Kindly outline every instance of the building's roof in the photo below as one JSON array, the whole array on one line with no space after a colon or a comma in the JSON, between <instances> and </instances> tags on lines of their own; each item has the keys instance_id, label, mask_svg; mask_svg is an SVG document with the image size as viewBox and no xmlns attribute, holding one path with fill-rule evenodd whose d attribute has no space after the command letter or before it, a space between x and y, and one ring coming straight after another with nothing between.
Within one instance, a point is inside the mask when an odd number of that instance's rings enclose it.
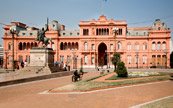
<instances>
[{"instance_id":1,"label":"building's roof","mask_svg":"<svg viewBox=\"0 0 173 108\"><path fill-rule=\"evenodd\" d=\"M126 37L127 36L148 36L148 30L139 30L127 29Z\"/></svg>"},{"instance_id":2,"label":"building's roof","mask_svg":"<svg viewBox=\"0 0 173 108\"><path fill-rule=\"evenodd\" d=\"M51 29L55 31L58 30L60 33L61 29L61 24L57 23L59 22L55 20L53 21L48 24Z\"/></svg>"},{"instance_id":3,"label":"building's roof","mask_svg":"<svg viewBox=\"0 0 173 108\"><path fill-rule=\"evenodd\" d=\"M20 30L18 34L18 36L35 36L33 37L37 36L37 30Z\"/></svg>"},{"instance_id":4,"label":"building's roof","mask_svg":"<svg viewBox=\"0 0 173 108\"><path fill-rule=\"evenodd\" d=\"M80 36L80 30L75 29L73 30L65 30L60 32L60 36Z\"/></svg>"},{"instance_id":5,"label":"building's roof","mask_svg":"<svg viewBox=\"0 0 173 108\"><path fill-rule=\"evenodd\" d=\"M158 28L159 24L161 26L163 30L167 30L167 25L159 19L156 19L154 23L153 21L152 28L152 30L155 30L157 26Z\"/></svg>"},{"instance_id":6,"label":"building's roof","mask_svg":"<svg viewBox=\"0 0 173 108\"><path fill-rule=\"evenodd\" d=\"M37 31L40 29L33 27L27 27L24 23L22 26L22 23L16 22L14 22L10 23L12 24L11 28L16 30L18 34L18 36L25 36L23 37L28 36L37 36ZM61 24L58 23L58 21L54 21L56 20L53 21L48 24L50 29L54 31L57 31L57 29L60 33L61 29ZM11 35L10 30L8 34L10 35L10 33ZM46 27L47 26L42 27L45 29Z\"/></svg>"}]
</instances>

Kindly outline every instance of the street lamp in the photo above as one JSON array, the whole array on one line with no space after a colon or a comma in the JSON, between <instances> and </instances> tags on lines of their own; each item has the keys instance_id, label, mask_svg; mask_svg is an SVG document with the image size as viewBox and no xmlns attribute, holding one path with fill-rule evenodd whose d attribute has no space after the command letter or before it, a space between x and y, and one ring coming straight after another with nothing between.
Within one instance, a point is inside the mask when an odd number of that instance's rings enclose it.
<instances>
[{"instance_id":1,"label":"street lamp","mask_svg":"<svg viewBox=\"0 0 173 108\"><path fill-rule=\"evenodd\" d=\"M12 35L12 69L14 72L14 34L18 34L16 32L16 28L10 28L10 32Z\"/></svg>"},{"instance_id":2,"label":"street lamp","mask_svg":"<svg viewBox=\"0 0 173 108\"><path fill-rule=\"evenodd\" d=\"M138 70L138 58L139 60L138 53L140 52L136 51L136 56L137 62L136 60L137 68Z\"/></svg>"},{"instance_id":3,"label":"street lamp","mask_svg":"<svg viewBox=\"0 0 173 108\"><path fill-rule=\"evenodd\" d=\"M75 69L75 58L76 50L72 49L73 57L73 69Z\"/></svg>"},{"instance_id":4,"label":"street lamp","mask_svg":"<svg viewBox=\"0 0 173 108\"><path fill-rule=\"evenodd\" d=\"M165 62L166 66L165 68L167 69L167 53L169 53L169 51L168 50L164 50L164 52L166 55L166 64Z\"/></svg>"},{"instance_id":5,"label":"street lamp","mask_svg":"<svg viewBox=\"0 0 173 108\"><path fill-rule=\"evenodd\" d=\"M115 53L116 51L116 36L119 29L115 27L112 29L114 31L115 37Z\"/></svg>"},{"instance_id":6,"label":"street lamp","mask_svg":"<svg viewBox=\"0 0 173 108\"><path fill-rule=\"evenodd\" d=\"M5 50L6 60L6 64L5 68L7 69L7 56L9 53L9 51L7 50Z\"/></svg>"}]
</instances>

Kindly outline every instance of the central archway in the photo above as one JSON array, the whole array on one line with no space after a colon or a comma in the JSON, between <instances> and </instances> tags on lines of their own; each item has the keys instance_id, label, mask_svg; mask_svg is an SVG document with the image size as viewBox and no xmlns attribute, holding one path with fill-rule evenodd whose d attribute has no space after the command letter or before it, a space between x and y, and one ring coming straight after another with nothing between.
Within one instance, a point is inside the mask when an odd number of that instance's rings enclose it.
<instances>
[{"instance_id":1,"label":"central archway","mask_svg":"<svg viewBox=\"0 0 173 108\"><path fill-rule=\"evenodd\" d=\"M107 52L106 54L107 47L105 43L101 43L98 47L98 65L100 66L107 65Z\"/></svg>"}]
</instances>

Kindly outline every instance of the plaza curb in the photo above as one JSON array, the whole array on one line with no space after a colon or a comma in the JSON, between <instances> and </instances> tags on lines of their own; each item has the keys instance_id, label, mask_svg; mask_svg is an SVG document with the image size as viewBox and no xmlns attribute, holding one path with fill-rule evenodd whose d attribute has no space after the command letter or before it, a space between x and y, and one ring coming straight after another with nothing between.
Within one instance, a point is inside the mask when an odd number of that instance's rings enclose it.
<instances>
[{"instance_id":1,"label":"plaza curb","mask_svg":"<svg viewBox=\"0 0 173 108\"><path fill-rule=\"evenodd\" d=\"M13 80L8 81L0 82L0 87L10 85L18 84L28 82L41 80L53 78L67 76L72 75L73 72L71 71L63 71L65 72L60 72L48 74L46 75L36 76L32 77L24 78Z\"/></svg>"}]
</instances>

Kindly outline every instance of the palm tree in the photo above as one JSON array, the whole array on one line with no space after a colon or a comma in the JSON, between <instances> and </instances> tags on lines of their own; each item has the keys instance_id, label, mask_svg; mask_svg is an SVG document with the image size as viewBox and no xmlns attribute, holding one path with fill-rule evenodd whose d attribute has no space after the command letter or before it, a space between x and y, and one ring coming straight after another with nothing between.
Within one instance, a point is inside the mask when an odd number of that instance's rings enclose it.
<instances>
[{"instance_id":1,"label":"palm tree","mask_svg":"<svg viewBox=\"0 0 173 108\"><path fill-rule=\"evenodd\" d=\"M119 61L120 63L120 53L114 52L114 54L112 58L111 59L111 60L114 65L114 72L116 72L116 66Z\"/></svg>"}]
</instances>

